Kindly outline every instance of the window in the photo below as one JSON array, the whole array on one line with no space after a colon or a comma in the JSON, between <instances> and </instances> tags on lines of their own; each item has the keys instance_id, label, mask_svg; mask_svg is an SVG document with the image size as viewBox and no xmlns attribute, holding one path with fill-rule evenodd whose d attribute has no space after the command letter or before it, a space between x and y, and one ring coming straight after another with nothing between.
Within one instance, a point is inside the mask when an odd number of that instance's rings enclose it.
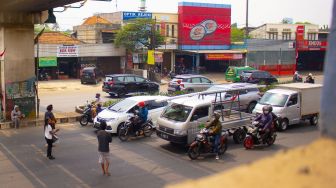
<instances>
[{"instance_id":1,"label":"window","mask_svg":"<svg viewBox=\"0 0 336 188\"><path fill-rule=\"evenodd\" d=\"M269 32L268 34L269 38L267 39L274 40L278 40L278 33L276 32Z\"/></svg>"},{"instance_id":2,"label":"window","mask_svg":"<svg viewBox=\"0 0 336 188\"><path fill-rule=\"evenodd\" d=\"M150 110L160 108L167 106L168 103L166 102L159 102L153 101L149 101L145 103L147 103L148 110Z\"/></svg>"},{"instance_id":3,"label":"window","mask_svg":"<svg viewBox=\"0 0 336 188\"><path fill-rule=\"evenodd\" d=\"M206 107L201 107L196 109L194 112L192 118L193 116L192 121L197 120L201 118L208 117L209 115L209 106L204 106Z\"/></svg>"},{"instance_id":4,"label":"window","mask_svg":"<svg viewBox=\"0 0 336 188\"><path fill-rule=\"evenodd\" d=\"M316 40L316 34L314 33L308 33L308 40Z\"/></svg>"},{"instance_id":5,"label":"window","mask_svg":"<svg viewBox=\"0 0 336 188\"><path fill-rule=\"evenodd\" d=\"M187 78L186 78L182 80L184 81L183 82L187 83L191 83L191 79Z\"/></svg>"},{"instance_id":6,"label":"window","mask_svg":"<svg viewBox=\"0 0 336 188\"><path fill-rule=\"evenodd\" d=\"M193 78L191 79L192 83L201 83L201 79L199 78Z\"/></svg>"},{"instance_id":7,"label":"window","mask_svg":"<svg viewBox=\"0 0 336 188\"><path fill-rule=\"evenodd\" d=\"M130 76L126 76L128 77L125 77L125 82L135 82L135 81L134 77Z\"/></svg>"},{"instance_id":8,"label":"window","mask_svg":"<svg viewBox=\"0 0 336 188\"><path fill-rule=\"evenodd\" d=\"M140 77L135 77L135 81L138 82L145 82L145 79Z\"/></svg>"},{"instance_id":9,"label":"window","mask_svg":"<svg viewBox=\"0 0 336 188\"><path fill-rule=\"evenodd\" d=\"M201 82L204 83L212 83L209 79L205 78L201 78Z\"/></svg>"},{"instance_id":10,"label":"window","mask_svg":"<svg viewBox=\"0 0 336 188\"><path fill-rule=\"evenodd\" d=\"M169 34L169 25L167 23L166 28L166 35L168 38Z\"/></svg>"},{"instance_id":11,"label":"window","mask_svg":"<svg viewBox=\"0 0 336 188\"><path fill-rule=\"evenodd\" d=\"M114 80L121 82L124 82L124 77L116 77Z\"/></svg>"},{"instance_id":12,"label":"window","mask_svg":"<svg viewBox=\"0 0 336 188\"><path fill-rule=\"evenodd\" d=\"M173 39L175 36L175 25L172 25L172 33L171 31L172 34L171 35Z\"/></svg>"},{"instance_id":13,"label":"window","mask_svg":"<svg viewBox=\"0 0 336 188\"><path fill-rule=\"evenodd\" d=\"M282 40L291 40L291 33L287 32L283 32L282 35Z\"/></svg>"},{"instance_id":14,"label":"window","mask_svg":"<svg viewBox=\"0 0 336 188\"><path fill-rule=\"evenodd\" d=\"M298 96L299 95L295 94L291 96L288 102L288 106L292 106L297 104L298 100Z\"/></svg>"}]
</instances>

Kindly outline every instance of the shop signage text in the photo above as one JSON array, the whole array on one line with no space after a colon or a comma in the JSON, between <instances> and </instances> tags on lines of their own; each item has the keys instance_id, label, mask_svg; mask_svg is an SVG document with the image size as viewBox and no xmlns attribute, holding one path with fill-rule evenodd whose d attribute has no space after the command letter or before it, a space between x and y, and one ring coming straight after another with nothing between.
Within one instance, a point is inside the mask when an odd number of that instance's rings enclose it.
<instances>
[{"instance_id":1,"label":"shop signage text","mask_svg":"<svg viewBox=\"0 0 336 188\"><path fill-rule=\"evenodd\" d=\"M123 20L127 20L139 18L147 19L151 19L152 17L152 13L144 12L123 12Z\"/></svg>"},{"instance_id":2,"label":"shop signage text","mask_svg":"<svg viewBox=\"0 0 336 188\"><path fill-rule=\"evenodd\" d=\"M40 57L39 60L39 67L57 67L57 57Z\"/></svg>"},{"instance_id":3,"label":"shop signage text","mask_svg":"<svg viewBox=\"0 0 336 188\"><path fill-rule=\"evenodd\" d=\"M79 52L78 47L77 45L71 45L69 46L65 45L61 45L63 46L58 46L57 49L57 57L77 57L79 56L78 53Z\"/></svg>"},{"instance_id":4,"label":"shop signage text","mask_svg":"<svg viewBox=\"0 0 336 188\"><path fill-rule=\"evenodd\" d=\"M238 60L243 59L243 55L241 54L206 54L206 60Z\"/></svg>"}]
</instances>

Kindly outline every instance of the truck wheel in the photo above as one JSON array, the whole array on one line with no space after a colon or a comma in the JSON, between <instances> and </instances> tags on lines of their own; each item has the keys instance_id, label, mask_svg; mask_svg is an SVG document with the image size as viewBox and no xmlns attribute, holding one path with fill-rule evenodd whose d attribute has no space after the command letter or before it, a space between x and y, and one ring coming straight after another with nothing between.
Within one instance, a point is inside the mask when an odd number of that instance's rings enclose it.
<instances>
[{"instance_id":1,"label":"truck wheel","mask_svg":"<svg viewBox=\"0 0 336 188\"><path fill-rule=\"evenodd\" d=\"M318 119L319 119L318 115L314 115L310 120L310 124L314 126L316 126L318 123Z\"/></svg>"},{"instance_id":2,"label":"truck wheel","mask_svg":"<svg viewBox=\"0 0 336 188\"><path fill-rule=\"evenodd\" d=\"M242 129L237 129L233 134L233 139L236 144L240 144L243 143L244 140L246 136L246 132Z\"/></svg>"},{"instance_id":3,"label":"truck wheel","mask_svg":"<svg viewBox=\"0 0 336 188\"><path fill-rule=\"evenodd\" d=\"M285 131L287 128L289 124L288 120L286 119L284 119L280 122L279 131Z\"/></svg>"}]
</instances>

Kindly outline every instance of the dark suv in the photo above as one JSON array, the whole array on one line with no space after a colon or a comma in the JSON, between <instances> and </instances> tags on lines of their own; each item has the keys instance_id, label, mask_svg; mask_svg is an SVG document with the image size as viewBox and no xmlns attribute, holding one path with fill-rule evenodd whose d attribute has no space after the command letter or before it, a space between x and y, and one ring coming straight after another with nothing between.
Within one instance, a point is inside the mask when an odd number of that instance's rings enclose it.
<instances>
[{"instance_id":1,"label":"dark suv","mask_svg":"<svg viewBox=\"0 0 336 188\"><path fill-rule=\"evenodd\" d=\"M257 84L256 83L266 84L268 85L273 83L277 83L278 81L275 77L268 72L264 71L256 70L249 70L247 71L243 71L240 77L241 81L242 82L253 83Z\"/></svg>"},{"instance_id":2,"label":"dark suv","mask_svg":"<svg viewBox=\"0 0 336 188\"><path fill-rule=\"evenodd\" d=\"M128 74L114 74L112 75L106 75L106 77L102 87L102 90L112 96L116 96L121 97L125 96L126 94L139 93L154 93L159 92L159 87L160 85L158 83L152 82L140 76Z\"/></svg>"},{"instance_id":3,"label":"dark suv","mask_svg":"<svg viewBox=\"0 0 336 188\"><path fill-rule=\"evenodd\" d=\"M91 83L98 84L99 80L100 82L102 78L102 74L98 68L94 67L87 67L82 70L81 77L81 84L87 83Z\"/></svg>"}]
</instances>

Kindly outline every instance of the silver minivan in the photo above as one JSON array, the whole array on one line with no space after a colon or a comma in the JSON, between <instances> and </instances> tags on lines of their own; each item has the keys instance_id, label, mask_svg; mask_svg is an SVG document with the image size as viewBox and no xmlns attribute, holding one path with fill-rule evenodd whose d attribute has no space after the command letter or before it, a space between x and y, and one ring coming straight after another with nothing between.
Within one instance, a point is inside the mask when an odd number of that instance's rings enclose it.
<instances>
[{"instance_id":1,"label":"silver minivan","mask_svg":"<svg viewBox=\"0 0 336 188\"><path fill-rule=\"evenodd\" d=\"M189 74L185 75L180 75L176 76L169 82L168 87L168 93L172 93L178 90L178 81L180 81L181 90L183 91L192 92L198 92L206 90L214 85L213 81L206 77L201 75L196 75Z\"/></svg>"}]
</instances>

